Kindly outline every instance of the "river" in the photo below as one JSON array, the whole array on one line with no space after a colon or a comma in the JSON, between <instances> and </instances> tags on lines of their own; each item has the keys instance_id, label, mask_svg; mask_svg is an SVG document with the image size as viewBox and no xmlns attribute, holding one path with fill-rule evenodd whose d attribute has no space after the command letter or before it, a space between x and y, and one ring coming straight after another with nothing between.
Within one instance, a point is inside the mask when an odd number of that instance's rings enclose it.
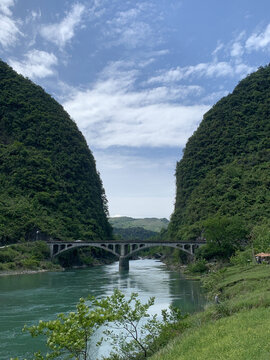
<instances>
[{"instance_id":1,"label":"river","mask_svg":"<svg viewBox=\"0 0 270 360\"><path fill-rule=\"evenodd\" d=\"M30 325L35 324L40 320L50 320L56 318L57 313L73 311L80 297L85 297L90 294L99 297L110 295L116 287L128 295L132 292L137 292L142 302L146 302L150 296L155 296L156 300L151 312L156 313L172 304L180 308L184 312L192 312L200 310L206 302L198 281L189 280L179 273L169 270L159 261L147 259L130 261L130 271L125 273L119 273L117 263L86 269L71 270L62 272L52 272L23 275L0 277L0 360L7 360L11 357L18 356L20 360L26 358L30 358L33 352L43 348L42 342L39 338L32 339L30 335L21 331L25 324ZM99 356L106 351L106 345L99 350Z\"/></svg>"}]
</instances>

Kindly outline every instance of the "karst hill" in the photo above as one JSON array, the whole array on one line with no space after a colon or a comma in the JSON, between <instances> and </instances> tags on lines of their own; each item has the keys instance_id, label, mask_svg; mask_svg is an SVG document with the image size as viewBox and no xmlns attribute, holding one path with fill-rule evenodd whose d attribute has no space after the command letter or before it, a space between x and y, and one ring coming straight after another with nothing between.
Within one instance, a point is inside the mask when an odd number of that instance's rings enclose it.
<instances>
[{"instance_id":1,"label":"karst hill","mask_svg":"<svg viewBox=\"0 0 270 360\"><path fill-rule=\"evenodd\" d=\"M169 228L169 234L172 239L188 239L195 238L201 235L203 230L203 221L214 216L240 216L250 228L270 217L270 65L259 69L240 82L231 94L223 98L205 114L200 125L188 142L184 151L182 160L177 164L176 175L176 185L177 183L175 210L172 216Z\"/></svg>"},{"instance_id":2,"label":"karst hill","mask_svg":"<svg viewBox=\"0 0 270 360\"><path fill-rule=\"evenodd\" d=\"M90 240L105 239L111 237L111 228L107 219L107 204L101 180L97 172L94 158L78 128L61 106L39 86L15 72L5 62L0 62L0 244L6 244L31 239L38 233L65 240L70 239L83 239Z\"/></svg>"}]
</instances>

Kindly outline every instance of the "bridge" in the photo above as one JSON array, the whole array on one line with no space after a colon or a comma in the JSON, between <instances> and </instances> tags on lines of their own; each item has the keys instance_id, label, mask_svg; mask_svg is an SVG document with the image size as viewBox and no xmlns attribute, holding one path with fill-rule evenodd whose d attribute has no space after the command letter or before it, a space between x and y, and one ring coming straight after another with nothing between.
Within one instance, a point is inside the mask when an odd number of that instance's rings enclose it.
<instances>
[{"instance_id":1,"label":"bridge","mask_svg":"<svg viewBox=\"0 0 270 360\"><path fill-rule=\"evenodd\" d=\"M205 241L183 242L176 242L168 241L164 242L152 241L114 241L116 240L100 242L102 241L90 242L86 242L81 240L77 240L73 242L51 241L47 242L50 248L50 252L51 258L56 257L62 253L80 247L94 247L102 249L111 253L118 257L119 261L119 269L129 270L129 258L131 257L139 251L153 247L164 246L179 249L187 253L192 256L194 256L194 253L197 248L205 244Z\"/></svg>"}]
</instances>

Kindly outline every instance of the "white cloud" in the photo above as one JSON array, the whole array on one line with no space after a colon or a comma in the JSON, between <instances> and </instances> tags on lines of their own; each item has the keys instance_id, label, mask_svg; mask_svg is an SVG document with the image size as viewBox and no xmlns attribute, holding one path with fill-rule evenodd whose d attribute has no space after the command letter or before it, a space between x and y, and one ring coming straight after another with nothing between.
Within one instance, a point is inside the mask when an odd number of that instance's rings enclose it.
<instances>
[{"instance_id":1,"label":"white cloud","mask_svg":"<svg viewBox=\"0 0 270 360\"><path fill-rule=\"evenodd\" d=\"M0 5L0 44L5 48L12 46L17 42L18 35L22 35L18 27L18 21L14 20L12 17L12 13L10 9L10 7L14 6L14 1L12 0L1 0Z\"/></svg>"},{"instance_id":2,"label":"white cloud","mask_svg":"<svg viewBox=\"0 0 270 360\"><path fill-rule=\"evenodd\" d=\"M245 45L246 49L250 51L254 50L258 50L268 48L270 44L270 23L263 32L259 33L253 33L246 41Z\"/></svg>"},{"instance_id":3,"label":"white cloud","mask_svg":"<svg viewBox=\"0 0 270 360\"><path fill-rule=\"evenodd\" d=\"M36 21L34 20L39 20L41 17L41 10L37 11L31 11L31 15L33 20Z\"/></svg>"},{"instance_id":4,"label":"white cloud","mask_svg":"<svg viewBox=\"0 0 270 360\"><path fill-rule=\"evenodd\" d=\"M199 78L204 77L208 78L233 76L238 75L244 76L254 70L254 68L247 65L238 61L232 63L223 61L219 62L202 63L192 66L182 67L178 67L163 71L157 76L152 77L148 81L149 84L158 83L162 83L166 84L176 82L187 79L192 78Z\"/></svg>"},{"instance_id":5,"label":"white cloud","mask_svg":"<svg viewBox=\"0 0 270 360\"><path fill-rule=\"evenodd\" d=\"M119 36L118 44L124 44L128 47L134 48L138 46L139 45L144 43L145 39L149 38L152 34L152 30L150 26L146 23L142 22L135 22L131 24L127 28L123 29L116 29L116 35Z\"/></svg>"},{"instance_id":6,"label":"white cloud","mask_svg":"<svg viewBox=\"0 0 270 360\"><path fill-rule=\"evenodd\" d=\"M209 103L213 104L215 103L222 98L227 95L228 95L229 92L226 90L220 90L208 94L201 99L201 102L204 103Z\"/></svg>"},{"instance_id":7,"label":"white cloud","mask_svg":"<svg viewBox=\"0 0 270 360\"><path fill-rule=\"evenodd\" d=\"M234 42L231 49L231 56L234 57L241 57L243 55L244 51L242 44L239 42Z\"/></svg>"},{"instance_id":8,"label":"white cloud","mask_svg":"<svg viewBox=\"0 0 270 360\"><path fill-rule=\"evenodd\" d=\"M12 14L11 9L10 11L10 7L14 6L14 0L1 0L0 5L0 12L1 12L7 16L11 16Z\"/></svg>"},{"instance_id":9,"label":"white cloud","mask_svg":"<svg viewBox=\"0 0 270 360\"><path fill-rule=\"evenodd\" d=\"M60 23L45 25L42 26L40 30L40 34L47 40L52 42L62 48L74 37L75 33L75 29L78 27L82 20L82 16L85 10L85 6L78 3L73 6L71 10L67 15Z\"/></svg>"},{"instance_id":10,"label":"white cloud","mask_svg":"<svg viewBox=\"0 0 270 360\"><path fill-rule=\"evenodd\" d=\"M126 11L122 11L117 13L115 17L111 20L107 22L108 28L105 32L106 36L110 36L113 40L110 44L117 45L124 45L129 48L134 48L142 44L145 45L148 40L152 38L153 32L151 26L145 21L143 19L148 13L149 8L149 4L143 3L137 5L137 6Z\"/></svg>"},{"instance_id":11,"label":"white cloud","mask_svg":"<svg viewBox=\"0 0 270 360\"><path fill-rule=\"evenodd\" d=\"M34 79L39 78L43 78L54 75L56 71L52 68L57 64L58 60L54 54L43 51L35 50L31 50L25 55L24 60L20 61L15 60L11 59L9 60L9 64L19 73L27 77Z\"/></svg>"},{"instance_id":12,"label":"white cloud","mask_svg":"<svg viewBox=\"0 0 270 360\"><path fill-rule=\"evenodd\" d=\"M160 155L153 160L150 156L149 158L145 156L145 152L142 157L142 155L130 150L131 149L125 150L121 149L120 152L117 148L112 151L112 149L95 149L94 154L95 158L101 167L101 172L103 169L110 170L125 170L129 172L131 168L136 169L137 172L147 171L151 172L156 171L160 171L160 168L166 169L170 168L174 168L177 159L172 159L172 157L167 155Z\"/></svg>"},{"instance_id":13,"label":"white cloud","mask_svg":"<svg viewBox=\"0 0 270 360\"><path fill-rule=\"evenodd\" d=\"M234 70L231 64L227 62L214 62L210 63L200 63L193 66L193 65L185 67L177 67L166 71L157 76L150 78L148 82L151 83L157 83L155 82L166 83L175 82L192 77L212 77L231 76L234 74Z\"/></svg>"},{"instance_id":14,"label":"white cloud","mask_svg":"<svg viewBox=\"0 0 270 360\"><path fill-rule=\"evenodd\" d=\"M156 147L161 146L183 146L202 118L203 114L210 108L206 105L185 106L175 102L184 98L191 93L199 93L202 89L198 86L168 87L160 87L138 91L134 89L134 83L136 79L136 72L120 71L113 73L110 67L103 74L100 80L87 90L75 90L71 96L63 105L74 119L86 137L89 144L99 148L106 148L112 146L131 146L135 147L144 146Z\"/></svg>"},{"instance_id":15,"label":"white cloud","mask_svg":"<svg viewBox=\"0 0 270 360\"><path fill-rule=\"evenodd\" d=\"M216 57L217 57L217 54L224 48L224 44L219 41L217 46L213 52L212 53L213 56Z\"/></svg>"},{"instance_id":16,"label":"white cloud","mask_svg":"<svg viewBox=\"0 0 270 360\"><path fill-rule=\"evenodd\" d=\"M255 67L250 66L243 63L237 63L235 66L235 73L241 76L245 76L257 70L257 68Z\"/></svg>"}]
</instances>

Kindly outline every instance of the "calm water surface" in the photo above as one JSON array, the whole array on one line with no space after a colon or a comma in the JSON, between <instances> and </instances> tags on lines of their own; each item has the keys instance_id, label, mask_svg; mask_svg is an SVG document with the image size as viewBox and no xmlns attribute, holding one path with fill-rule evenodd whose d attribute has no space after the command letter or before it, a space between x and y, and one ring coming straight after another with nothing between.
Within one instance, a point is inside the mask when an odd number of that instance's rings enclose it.
<instances>
[{"instance_id":1,"label":"calm water surface","mask_svg":"<svg viewBox=\"0 0 270 360\"><path fill-rule=\"evenodd\" d=\"M5 360L17 356L21 359L30 358L33 352L43 348L42 340L37 338L32 339L30 335L21 331L25 324L29 325L36 324L39 319L46 320L54 319L58 313L73 311L80 297L85 297L90 294L99 297L110 295L116 287L128 295L132 292L138 292L141 301L146 302L151 295L156 297L155 305L151 309L151 313L159 313L161 309L167 308L171 303L186 312L192 312L200 310L205 303L204 297L199 282L185 279L181 274L168 270L161 262L154 260L136 260L130 262L130 269L128 273L118 273L118 263L87 269L24 275L0 277L0 360ZM106 351L105 347L99 350L99 355Z\"/></svg>"}]
</instances>

